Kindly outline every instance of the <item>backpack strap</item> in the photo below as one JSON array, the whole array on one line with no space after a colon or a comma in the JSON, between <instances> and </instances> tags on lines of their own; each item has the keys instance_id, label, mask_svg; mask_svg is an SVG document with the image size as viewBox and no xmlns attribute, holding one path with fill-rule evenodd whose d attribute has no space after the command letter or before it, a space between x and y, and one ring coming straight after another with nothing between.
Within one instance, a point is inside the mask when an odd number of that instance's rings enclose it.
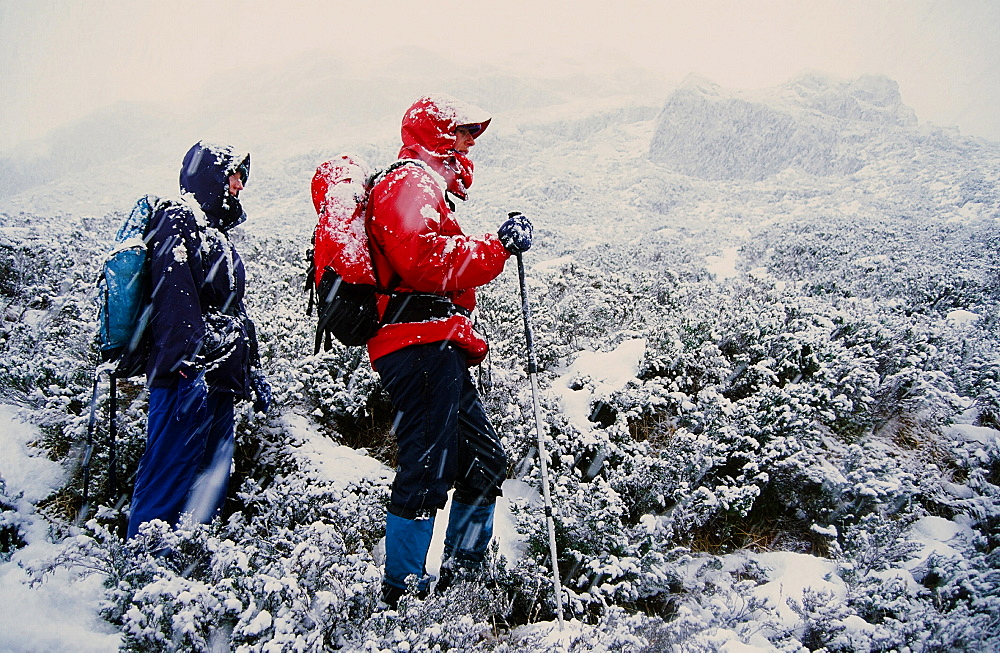
<instances>
[{"instance_id":1,"label":"backpack strap","mask_svg":"<svg viewBox=\"0 0 1000 653\"><path fill-rule=\"evenodd\" d=\"M375 257L376 248L385 257L384 253L376 244L370 233L368 216L366 216L365 225L366 239L370 257L372 262L372 270L376 285L376 289L380 294L392 296L401 279L397 272L393 270L388 284L382 284L379 278L378 268Z\"/></svg>"},{"instance_id":2,"label":"backpack strap","mask_svg":"<svg viewBox=\"0 0 1000 653\"><path fill-rule=\"evenodd\" d=\"M316 297L316 268L314 258L316 234L315 229L311 238L310 248L306 251L306 278L303 290L309 292L309 297L306 315L311 317L313 308L317 304Z\"/></svg>"},{"instance_id":3,"label":"backpack strap","mask_svg":"<svg viewBox=\"0 0 1000 653\"><path fill-rule=\"evenodd\" d=\"M369 199L366 207L365 224L366 239L372 264L372 270L375 278L377 291L381 294L392 296L401 279L394 269L388 284L382 284L379 278L378 267L376 263L375 252L378 251L388 261L383 251L378 246L370 231L370 222L373 217L369 190ZM399 159L388 166L385 170L375 173L367 183L369 189L373 189L380 180L390 173L407 165L415 165L429 171L430 169L425 162L415 159Z\"/></svg>"}]
</instances>

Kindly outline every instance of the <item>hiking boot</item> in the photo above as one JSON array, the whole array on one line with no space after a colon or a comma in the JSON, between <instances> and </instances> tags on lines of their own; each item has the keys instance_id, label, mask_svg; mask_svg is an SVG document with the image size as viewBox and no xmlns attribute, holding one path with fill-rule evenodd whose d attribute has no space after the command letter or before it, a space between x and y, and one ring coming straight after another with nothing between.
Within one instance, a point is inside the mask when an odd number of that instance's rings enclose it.
<instances>
[{"instance_id":1,"label":"hiking boot","mask_svg":"<svg viewBox=\"0 0 1000 653\"><path fill-rule=\"evenodd\" d=\"M382 587L382 600L389 608L394 610L397 609L399 601L406 592L406 590L387 583L383 582Z\"/></svg>"},{"instance_id":2,"label":"hiking boot","mask_svg":"<svg viewBox=\"0 0 1000 653\"><path fill-rule=\"evenodd\" d=\"M382 601L391 609L397 609L399 601L403 596L410 595L414 596L420 600L424 600L428 597L430 592L429 585L422 589L417 589L414 593L409 589L401 588L383 581L382 588Z\"/></svg>"}]
</instances>

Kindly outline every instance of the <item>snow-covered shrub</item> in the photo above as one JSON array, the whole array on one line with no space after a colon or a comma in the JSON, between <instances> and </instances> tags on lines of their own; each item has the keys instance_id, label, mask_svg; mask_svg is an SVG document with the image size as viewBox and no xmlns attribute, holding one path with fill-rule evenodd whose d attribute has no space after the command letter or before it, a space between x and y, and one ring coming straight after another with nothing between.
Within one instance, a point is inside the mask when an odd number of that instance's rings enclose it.
<instances>
[{"instance_id":1,"label":"snow-covered shrub","mask_svg":"<svg viewBox=\"0 0 1000 653\"><path fill-rule=\"evenodd\" d=\"M609 484L621 498L627 510L626 521L634 526L646 515L661 513L688 500L690 488L698 486L705 473L714 466L716 449L710 438L704 433L697 435L683 428L660 431L652 435L657 439L638 443L621 457L619 464L605 466L602 470Z\"/></svg>"},{"instance_id":2,"label":"snow-covered shrub","mask_svg":"<svg viewBox=\"0 0 1000 653\"><path fill-rule=\"evenodd\" d=\"M496 644L495 627L506 627L506 617L510 611L509 602L502 591L494 587L488 587L481 582L461 582L451 587L443 594L432 593L425 601L411 595L402 598L397 610L376 612L368 619L359 623L356 631L346 634L338 644L347 646L350 650L479 651L493 650Z\"/></svg>"},{"instance_id":3,"label":"snow-covered shrub","mask_svg":"<svg viewBox=\"0 0 1000 653\"><path fill-rule=\"evenodd\" d=\"M811 294L835 294L898 300L912 312L944 312L952 308L970 309L996 298L988 266L982 265L1000 246L994 222L986 221L944 223L935 217L885 215L873 216L837 215L817 215L800 220L778 222L763 231L744 248L749 269L763 264L777 277L795 281L806 280ZM873 252L872 243L891 243L891 250Z\"/></svg>"},{"instance_id":4,"label":"snow-covered shrub","mask_svg":"<svg viewBox=\"0 0 1000 653\"><path fill-rule=\"evenodd\" d=\"M517 630L511 634L510 641L495 649L499 653L513 653L517 651L561 651L567 653L583 653L593 651L618 651L649 652L667 650L663 647L671 641L661 633L665 629L663 619L633 613L613 606L591 625L575 621L568 622L561 633L548 623L536 628L528 627Z\"/></svg>"},{"instance_id":5,"label":"snow-covered shrub","mask_svg":"<svg viewBox=\"0 0 1000 653\"><path fill-rule=\"evenodd\" d=\"M894 517L876 513L869 513L853 526L844 528L844 533L834 552L835 557L841 561L837 572L850 583L855 583L875 575L908 560L919 547L906 536L907 529L912 525L914 518L911 514Z\"/></svg>"},{"instance_id":6,"label":"snow-covered shrub","mask_svg":"<svg viewBox=\"0 0 1000 653\"><path fill-rule=\"evenodd\" d=\"M4 401L30 409L30 421L40 427L43 436L39 444L55 459L68 459L76 472L70 484L48 500L47 510L62 518L75 517L80 505L80 463L84 458L92 383L97 357L93 347L95 309L93 303L97 242L92 234L75 220L69 220L75 226L63 234L52 234L32 228L12 230L0 240L0 265L4 266L5 313L0 334L0 396Z\"/></svg>"},{"instance_id":7,"label":"snow-covered shrub","mask_svg":"<svg viewBox=\"0 0 1000 653\"><path fill-rule=\"evenodd\" d=\"M1000 362L988 359L986 360L975 360L970 366L970 388L974 393L975 406L978 413L978 423L996 429L1000 429Z\"/></svg>"},{"instance_id":8,"label":"snow-covered shrub","mask_svg":"<svg viewBox=\"0 0 1000 653\"><path fill-rule=\"evenodd\" d=\"M385 485L364 484L341 490L323 481L296 476L276 479L266 489L249 480L241 492L248 511L208 526L185 523L176 529L155 521L143 526L139 536L125 543L94 520L87 525L87 531L65 542L54 559L37 567L39 575L60 565L103 574L109 592L101 613L123 629L125 650L183 649L206 650L216 637L242 651L285 650L320 650L346 632L354 632L370 616L378 601L381 575L370 554L381 534L386 496Z\"/></svg>"},{"instance_id":9,"label":"snow-covered shrub","mask_svg":"<svg viewBox=\"0 0 1000 653\"><path fill-rule=\"evenodd\" d=\"M6 481L0 475L0 562L8 562L13 552L25 545L24 535L25 519L17 510L19 496L12 497L7 494Z\"/></svg>"},{"instance_id":10,"label":"snow-covered shrub","mask_svg":"<svg viewBox=\"0 0 1000 653\"><path fill-rule=\"evenodd\" d=\"M374 452L382 451L393 443L389 433L395 413L388 399L384 394L363 348L345 348L338 344L332 351L301 360L292 388L294 393L293 402L304 404L318 424L324 427L325 434L339 439L350 446L367 448Z\"/></svg>"},{"instance_id":11,"label":"snow-covered shrub","mask_svg":"<svg viewBox=\"0 0 1000 653\"><path fill-rule=\"evenodd\" d=\"M909 648L920 651L965 651L984 650L1000 640L1000 630L994 618L1000 599L1000 576L990 555L966 550L961 558L932 554L917 567L908 564L922 547L908 534L913 515L894 518L872 513L856 525L846 528L840 544L834 546L840 576L848 585L847 601L839 607L839 618L821 626L813 616L805 619L813 624L813 635L821 638L833 650L878 650ZM865 625L862 629L844 627L858 623Z\"/></svg>"},{"instance_id":12,"label":"snow-covered shrub","mask_svg":"<svg viewBox=\"0 0 1000 653\"><path fill-rule=\"evenodd\" d=\"M122 567L115 569L108 579L111 585L105 615L113 618L117 612L123 633L123 649L137 651L155 649L183 648L196 650L208 648L214 632L229 630L242 607L225 576L210 572L213 557L227 546L209 534L205 528L182 528L175 530L161 522L154 522L134 541L127 545Z\"/></svg>"},{"instance_id":13,"label":"snow-covered shrub","mask_svg":"<svg viewBox=\"0 0 1000 653\"><path fill-rule=\"evenodd\" d=\"M803 594L802 602L790 598L789 603L802 620L801 634L797 634L797 639L809 650L840 651L845 653L858 650L844 635L846 628L844 620L852 614L850 608L840 601L832 592L814 590L808 587Z\"/></svg>"},{"instance_id":14,"label":"snow-covered shrub","mask_svg":"<svg viewBox=\"0 0 1000 653\"><path fill-rule=\"evenodd\" d=\"M964 560L953 557L931 555L927 562L926 573L920 581L929 589L929 601L925 602L927 616L922 620L925 631L920 635L925 650L979 650L980 646L995 646L1000 644L1000 625L996 617L1000 602L1000 557L995 549L991 553L975 552Z\"/></svg>"},{"instance_id":15,"label":"snow-covered shrub","mask_svg":"<svg viewBox=\"0 0 1000 653\"><path fill-rule=\"evenodd\" d=\"M848 447L840 464L841 482L830 488L839 501L832 513L824 516L828 523L834 523L840 527L879 518L883 514L893 515L907 510L918 493L914 472L888 449L883 442L873 440Z\"/></svg>"}]
</instances>

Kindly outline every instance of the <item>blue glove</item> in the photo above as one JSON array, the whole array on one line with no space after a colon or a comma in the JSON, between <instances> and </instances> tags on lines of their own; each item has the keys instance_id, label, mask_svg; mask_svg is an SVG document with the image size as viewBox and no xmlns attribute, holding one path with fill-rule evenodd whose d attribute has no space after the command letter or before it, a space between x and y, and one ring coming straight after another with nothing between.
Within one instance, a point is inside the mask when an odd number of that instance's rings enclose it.
<instances>
[{"instance_id":1,"label":"blue glove","mask_svg":"<svg viewBox=\"0 0 1000 653\"><path fill-rule=\"evenodd\" d=\"M512 212L498 230L498 236L505 248L512 254L518 254L527 251L532 245L533 226L529 219L519 212Z\"/></svg>"},{"instance_id":2,"label":"blue glove","mask_svg":"<svg viewBox=\"0 0 1000 653\"><path fill-rule=\"evenodd\" d=\"M262 371L258 368L252 368L250 371L250 378L252 389L254 394L253 409L255 413L267 413L271 402L272 394L271 387Z\"/></svg>"}]
</instances>

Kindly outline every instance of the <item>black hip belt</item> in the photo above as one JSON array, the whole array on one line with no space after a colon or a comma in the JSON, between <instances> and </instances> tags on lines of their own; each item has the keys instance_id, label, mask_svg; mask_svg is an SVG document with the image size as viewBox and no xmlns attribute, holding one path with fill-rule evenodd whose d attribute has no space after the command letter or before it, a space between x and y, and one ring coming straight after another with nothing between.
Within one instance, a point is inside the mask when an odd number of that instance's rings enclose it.
<instances>
[{"instance_id":1,"label":"black hip belt","mask_svg":"<svg viewBox=\"0 0 1000 653\"><path fill-rule=\"evenodd\" d=\"M449 318L455 315L463 315L471 318L471 311L455 304L445 296L429 293L401 292L391 295L382 320L382 324L390 324L420 322Z\"/></svg>"}]
</instances>

